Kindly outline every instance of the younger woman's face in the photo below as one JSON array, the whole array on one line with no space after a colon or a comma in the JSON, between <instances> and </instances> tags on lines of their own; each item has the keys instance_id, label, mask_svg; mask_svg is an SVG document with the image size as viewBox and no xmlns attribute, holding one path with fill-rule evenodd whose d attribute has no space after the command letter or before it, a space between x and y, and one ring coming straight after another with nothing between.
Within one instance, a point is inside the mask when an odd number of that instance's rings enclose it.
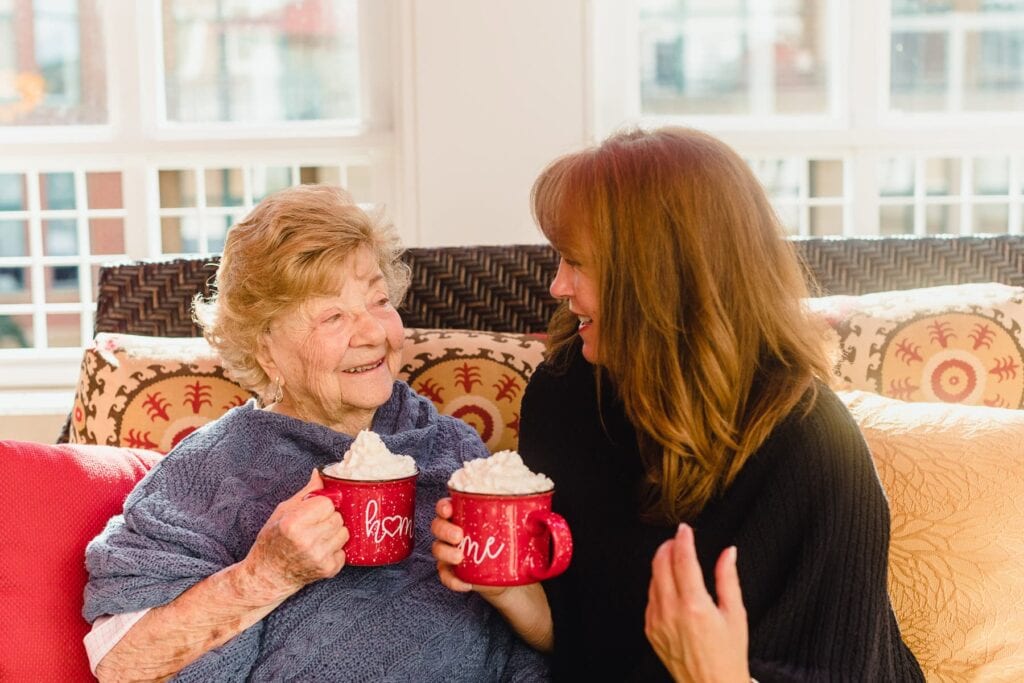
<instances>
[{"instance_id":1,"label":"younger woman's face","mask_svg":"<svg viewBox=\"0 0 1024 683\"><path fill-rule=\"evenodd\" d=\"M589 255L589 244L584 243L573 247L561 249L558 269L549 289L554 298L567 300L570 310L579 317L578 333L583 343L582 352L585 358L592 363L599 364L599 299L598 280L592 260Z\"/></svg>"}]
</instances>

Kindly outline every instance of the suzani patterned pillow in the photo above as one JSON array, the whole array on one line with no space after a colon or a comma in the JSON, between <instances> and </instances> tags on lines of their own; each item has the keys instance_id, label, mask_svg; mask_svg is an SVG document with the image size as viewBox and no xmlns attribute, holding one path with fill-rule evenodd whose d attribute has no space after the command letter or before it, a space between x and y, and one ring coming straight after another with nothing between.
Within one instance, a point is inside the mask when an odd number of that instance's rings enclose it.
<instances>
[{"instance_id":1,"label":"suzani patterned pillow","mask_svg":"<svg viewBox=\"0 0 1024 683\"><path fill-rule=\"evenodd\" d=\"M517 448L521 400L527 381L543 358L544 342L539 335L436 329L412 329L407 331L401 375L417 393L430 399L441 413L460 418L475 427L491 452Z\"/></svg>"},{"instance_id":2,"label":"suzani patterned pillow","mask_svg":"<svg viewBox=\"0 0 1024 683\"><path fill-rule=\"evenodd\" d=\"M836 352L834 371L839 388L864 390L911 402L940 402L1024 409L1024 288L990 283L955 285L857 296L834 296L810 300L810 307L825 317L832 329L829 342Z\"/></svg>"},{"instance_id":3,"label":"suzani patterned pillow","mask_svg":"<svg viewBox=\"0 0 1024 683\"><path fill-rule=\"evenodd\" d=\"M85 353L71 418L70 441L74 443L102 444L150 449L165 453L191 432L250 398L250 393L231 381L225 374L219 358L202 338L163 338L100 333Z\"/></svg>"},{"instance_id":4,"label":"suzani patterned pillow","mask_svg":"<svg viewBox=\"0 0 1024 683\"><path fill-rule=\"evenodd\" d=\"M99 334L85 353L72 413L69 440L73 443L103 444L144 448L166 453L191 432L251 398L251 394L227 377L217 356L202 338L159 338L120 334ZM440 412L462 419L476 428L492 452L517 446L521 397L528 379L543 357L543 342L538 336L470 331L408 329L399 378L407 380L414 389L434 402Z\"/></svg>"}]
</instances>

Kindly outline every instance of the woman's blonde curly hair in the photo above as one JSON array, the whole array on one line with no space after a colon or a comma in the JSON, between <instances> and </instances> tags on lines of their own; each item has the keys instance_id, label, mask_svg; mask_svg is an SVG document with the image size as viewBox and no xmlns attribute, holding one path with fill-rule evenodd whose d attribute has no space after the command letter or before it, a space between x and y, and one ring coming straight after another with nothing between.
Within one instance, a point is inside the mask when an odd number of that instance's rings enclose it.
<instances>
[{"instance_id":1,"label":"woman's blonde curly hair","mask_svg":"<svg viewBox=\"0 0 1024 683\"><path fill-rule=\"evenodd\" d=\"M380 215L367 213L340 187L325 185L301 185L276 192L259 203L246 218L229 230L216 276L213 295L207 300L198 294L193 302L193 318L203 329L204 336L221 357L228 374L242 386L262 397L270 395L273 382L256 360L262 338L272 320L310 298L330 294L337 286L338 270L359 247L367 247L373 253L387 283L391 299L397 308L409 286L410 274L408 266L400 260L402 251L394 227Z\"/></svg>"}]
</instances>

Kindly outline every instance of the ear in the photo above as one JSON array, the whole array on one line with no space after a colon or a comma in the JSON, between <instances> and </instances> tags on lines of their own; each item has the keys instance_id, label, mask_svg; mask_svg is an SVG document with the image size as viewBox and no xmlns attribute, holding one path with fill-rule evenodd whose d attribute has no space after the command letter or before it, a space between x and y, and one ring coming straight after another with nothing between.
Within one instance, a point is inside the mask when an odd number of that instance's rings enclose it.
<instances>
[{"instance_id":1,"label":"ear","mask_svg":"<svg viewBox=\"0 0 1024 683\"><path fill-rule=\"evenodd\" d=\"M272 354L270 337L268 331L264 331L258 336L255 355L256 360L268 377L272 379L280 375Z\"/></svg>"}]
</instances>

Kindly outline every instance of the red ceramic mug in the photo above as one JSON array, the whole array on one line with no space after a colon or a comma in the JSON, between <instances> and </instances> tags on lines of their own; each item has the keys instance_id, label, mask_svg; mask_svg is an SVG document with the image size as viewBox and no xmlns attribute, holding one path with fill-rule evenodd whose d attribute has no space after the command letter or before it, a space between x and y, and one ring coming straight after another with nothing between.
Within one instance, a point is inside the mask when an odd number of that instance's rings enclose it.
<instances>
[{"instance_id":1,"label":"red ceramic mug","mask_svg":"<svg viewBox=\"0 0 1024 683\"><path fill-rule=\"evenodd\" d=\"M359 566L376 566L399 562L410 555L413 547L415 496L417 473L403 478L381 481L344 479L326 475L321 468L322 489L313 492L309 495L321 495L330 499L342 517L351 535L344 547L347 564Z\"/></svg>"},{"instance_id":2,"label":"red ceramic mug","mask_svg":"<svg viewBox=\"0 0 1024 683\"><path fill-rule=\"evenodd\" d=\"M463 561L453 569L456 576L467 583L492 586L510 586L528 584L558 576L568 567L572 554L572 539L568 525L563 517L551 511L552 491L517 495L468 493L449 488L453 509L451 521L462 528L465 537L459 546L464 555Z\"/></svg>"}]
</instances>

